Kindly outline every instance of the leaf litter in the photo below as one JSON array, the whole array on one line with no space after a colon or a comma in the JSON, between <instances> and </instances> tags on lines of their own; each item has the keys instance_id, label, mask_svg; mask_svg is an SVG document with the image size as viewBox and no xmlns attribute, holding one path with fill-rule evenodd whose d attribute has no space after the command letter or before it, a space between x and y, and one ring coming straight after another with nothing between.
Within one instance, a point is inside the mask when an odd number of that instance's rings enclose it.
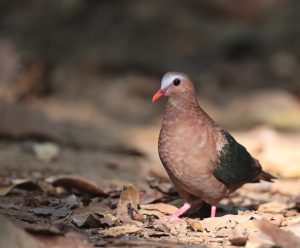
<instances>
[{"instance_id":1,"label":"leaf litter","mask_svg":"<svg viewBox=\"0 0 300 248\"><path fill-rule=\"evenodd\" d=\"M42 247L54 243L61 247L65 244L74 246L91 247L95 245L116 244L120 242L129 244L136 242L137 247L143 241L150 242L154 241L176 247L176 244L199 244L209 247L248 246L257 247L261 245L286 245L287 240L281 239L281 232L291 236L291 242L297 243L299 238L293 234L300 231L299 194L291 193L287 195L285 191L279 190L277 184L282 185L284 181L276 182L270 186L247 185L232 195L230 199L223 200L219 207L217 218L204 218L200 215L191 217L185 216L178 221L170 222L163 221L163 218L171 214L178 209L173 200L179 197L169 182L153 178L143 185L126 184L122 187L117 183L94 183L84 178L71 175L62 175L53 177L41 177L33 179L13 179L2 182L3 188L7 187L1 196L0 213L18 221L17 228L24 230ZM236 209L233 215L231 209L232 203ZM82 235L90 240L82 239ZM70 239L69 235L76 237Z\"/></svg>"}]
</instances>

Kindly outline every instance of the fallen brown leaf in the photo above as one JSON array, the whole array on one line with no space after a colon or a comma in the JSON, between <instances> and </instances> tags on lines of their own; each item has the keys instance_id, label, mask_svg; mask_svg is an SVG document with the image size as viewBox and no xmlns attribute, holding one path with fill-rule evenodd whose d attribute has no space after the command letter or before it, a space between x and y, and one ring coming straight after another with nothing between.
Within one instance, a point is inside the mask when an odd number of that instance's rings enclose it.
<instances>
[{"instance_id":1,"label":"fallen brown leaf","mask_svg":"<svg viewBox=\"0 0 300 248\"><path fill-rule=\"evenodd\" d=\"M239 246L244 246L246 243L248 239L248 236L245 229L242 225L239 224L234 227L234 228L230 233L228 237L228 239L232 245Z\"/></svg>"},{"instance_id":2,"label":"fallen brown leaf","mask_svg":"<svg viewBox=\"0 0 300 248\"><path fill-rule=\"evenodd\" d=\"M154 223L154 227L159 229L165 232L169 233L173 235L186 235L188 230L187 229L187 222L182 219L181 219L177 221L169 221L159 220Z\"/></svg>"},{"instance_id":3,"label":"fallen brown leaf","mask_svg":"<svg viewBox=\"0 0 300 248\"><path fill-rule=\"evenodd\" d=\"M172 205L163 203L156 203L154 204L140 205L140 208L146 210L156 210L162 213L167 214L173 214L178 208Z\"/></svg>"},{"instance_id":4,"label":"fallen brown leaf","mask_svg":"<svg viewBox=\"0 0 300 248\"><path fill-rule=\"evenodd\" d=\"M142 228L136 225L132 224L125 224L125 225L108 228L109 229L100 230L99 233L107 237L116 237L122 235L133 233L139 232L138 231Z\"/></svg>"},{"instance_id":5,"label":"fallen brown leaf","mask_svg":"<svg viewBox=\"0 0 300 248\"><path fill-rule=\"evenodd\" d=\"M112 215L113 211L105 205L104 201L100 201L98 200L100 199L96 198L92 200L92 202L87 206L83 206L74 210L71 217L72 221L77 227L84 228L109 227L115 225L117 221L117 219L113 214Z\"/></svg>"},{"instance_id":6,"label":"fallen brown leaf","mask_svg":"<svg viewBox=\"0 0 300 248\"><path fill-rule=\"evenodd\" d=\"M66 217L67 215L71 213L72 209L76 208L79 204L78 199L74 194L71 194L71 195L65 198L58 201L54 201L53 203L49 202L47 206L42 206L36 207L30 210L34 213L34 214L44 216L54 216L60 218Z\"/></svg>"},{"instance_id":7,"label":"fallen brown leaf","mask_svg":"<svg viewBox=\"0 0 300 248\"><path fill-rule=\"evenodd\" d=\"M285 203L280 202L276 201L272 201L267 203L262 204L258 207L258 211L260 212L273 213L281 213L288 208L288 205Z\"/></svg>"},{"instance_id":8,"label":"fallen brown leaf","mask_svg":"<svg viewBox=\"0 0 300 248\"><path fill-rule=\"evenodd\" d=\"M101 222L96 216L89 212L84 212L86 213L73 213L71 219L73 224L74 223L77 227L82 228L97 228L101 226Z\"/></svg>"},{"instance_id":9,"label":"fallen brown leaf","mask_svg":"<svg viewBox=\"0 0 300 248\"><path fill-rule=\"evenodd\" d=\"M99 219L102 225L110 227L116 224L118 219L113 215L109 213L106 213L108 214L104 214L101 218L100 216Z\"/></svg>"},{"instance_id":10,"label":"fallen brown leaf","mask_svg":"<svg viewBox=\"0 0 300 248\"><path fill-rule=\"evenodd\" d=\"M140 209L138 212L142 215L150 216L154 216L158 218L164 217L166 215L161 212L157 210L152 210Z\"/></svg>"},{"instance_id":11,"label":"fallen brown leaf","mask_svg":"<svg viewBox=\"0 0 300 248\"><path fill-rule=\"evenodd\" d=\"M151 188L153 188L157 189L161 192L166 194L175 193L176 191L173 185L168 181L159 180L155 179L150 179L152 180L148 180L148 183Z\"/></svg>"},{"instance_id":12,"label":"fallen brown leaf","mask_svg":"<svg viewBox=\"0 0 300 248\"><path fill-rule=\"evenodd\" d=\"M123 223L130 222L133 220L133 212L137 212L138 208L138 205L140 200L139 191L137 187L133 185L129 185L129 186L124 187L124 189L121 193L118 204L117 209L117 218L120 219Z\"/></svg>"},{"instance_id":13,"label":"fallen brown leaf","mask_svg":"<svg viewBox=\"0 0 300 248\"><path fill-rule=\"evenodd\" d=\"M8 185L4 185L0 186L0 196L4 196L8 194L12 189L16 188L16 187L25 189L30 190L41 190L39 186L35 183L32 181L28 179L13 179L12 181L11 179Z\"/></svg>"},{"instance_id":14,"label":"fallen brown leaf","mask_svg":"<svg viewBox=\"0 0 300 248\"><path fill-rule=\"evenodd\" d=\"M158 190L156 189L148 188L144 190L141 190L140 195L140 203L143 204L150 204L154 202L160 202L164 198L164 194Z\"/></svg>"},{"instance_id":15,"label":"fallen brown leaf","mask_svg":"<svg viewBox=\"0 0 300 248\"><path fill-rule=\"evenodd\" d=\"M222 229L224 229L228 230L228 235L230 229L235 227L238 223L244 225L248 222L252 220L254 218L260 218L260 216L258 215L252 214L248 214L246 215L225 215L221 217L210 218L206 218L202 220L202 225L205 231L209 232L213 232L218 231Z\"/></svg>"},{"instance_id":16,"label":"fallen brown leaf","mask_svg":"<svg viewBox=\"0 0 300 248\"><path fill-rule=\"evenodd\" d=\"M256 222L259 229L264 233L270 236L275 243L277 245L283 248L293 248L300 247L300 239L298 238L292 233L288 231L285 231L267 221L268 220L262 219Z\"/></svg>"},{"instance_id":17,"label":"fallen brown leaf","mask_svg":"<svg viewBox=\"0 0 300 248\"><path fill-rule=\"evenodd\" d=\"M299 194L300 190L300 181L299 179L297 180L279 180L271 184L270 192L273 193L279 193L283 195L291 196L295 196Z\"/></svg>"},{"instance_id":18,"label":"fallen brown leaf","mask_svg":"<svg viewBox=\"0 0 300 248\"><path fill-rule=\"evenodd\" d=\"M52 184L53 186L58 187L62 187L72 191L72 190L76 190L81 192L84 193L89 194L93 196L106 196L106 195L103 190L99 188L93 183L83 178L78 177L74 176L56 176L46 179L46 181Z\"/></svg>"},{"instance_id":19,"label":"fallen brown leaf","mask_svg":"<svg viewBox=\"0 0 300 248\"><path fill-rule=\"evenodd\" d=\"M46 235L62 235L63 233L57 226L43 223L36 224L23 222L18 222L18 226L22 227L24 229L28 232L33 234Z\"/></svg>"}]
</instances>

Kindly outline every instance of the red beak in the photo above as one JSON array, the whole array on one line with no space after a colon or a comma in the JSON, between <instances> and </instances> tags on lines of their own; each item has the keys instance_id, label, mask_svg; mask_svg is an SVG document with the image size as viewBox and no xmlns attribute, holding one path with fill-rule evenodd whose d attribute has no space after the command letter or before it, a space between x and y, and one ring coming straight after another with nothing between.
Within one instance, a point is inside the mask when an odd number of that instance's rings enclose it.
<instances>
[{"instance_id":1,"label":"red beak","mask_svg":"<svg viewBox=\"0 0 300 248\"><path fill-rule=\"evenodd\" d=\"M158 99L164 95L164 92L162 90L158 90L156 94L152 97L152 102L154 102L158 100Z\"/></svg>"}]
</instances>

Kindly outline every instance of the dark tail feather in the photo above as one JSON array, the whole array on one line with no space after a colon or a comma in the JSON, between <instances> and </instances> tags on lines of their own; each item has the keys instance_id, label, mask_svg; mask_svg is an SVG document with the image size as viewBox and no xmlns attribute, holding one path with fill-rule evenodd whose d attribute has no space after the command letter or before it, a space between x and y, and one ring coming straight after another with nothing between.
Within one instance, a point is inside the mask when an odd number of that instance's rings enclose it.
<instances>
[{"instance_id":1,"label":"dark tail feather","mask_svg":"<svg viewBox=\"0 0 300 248\"><path fill-rule=\"evenodd\" d=\"M259 178L261 180L262 180L266 181L271 182L275 179L279 179L278 178L264 171L263 170Z\"/></svg>"}]
</instances>

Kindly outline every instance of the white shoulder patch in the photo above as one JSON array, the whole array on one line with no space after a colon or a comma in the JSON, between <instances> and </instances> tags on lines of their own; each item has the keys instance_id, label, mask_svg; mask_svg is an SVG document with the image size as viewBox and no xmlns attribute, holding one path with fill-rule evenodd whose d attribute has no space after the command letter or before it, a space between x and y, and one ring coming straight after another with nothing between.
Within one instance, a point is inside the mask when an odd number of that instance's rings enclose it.
<instances>
[{"instance_id":1,"label":"white shoulder patch","mask_svg":"<svg viewBox=\"0 0 300 248\"><path fill-rule=\"evenodd\" d=\"M223 150L222 149L226 144L228 144L228 142L223 133L221 129L218 129L217 132L217 136L216 147L217 151Z\"/></svg>"}]
</instances>

